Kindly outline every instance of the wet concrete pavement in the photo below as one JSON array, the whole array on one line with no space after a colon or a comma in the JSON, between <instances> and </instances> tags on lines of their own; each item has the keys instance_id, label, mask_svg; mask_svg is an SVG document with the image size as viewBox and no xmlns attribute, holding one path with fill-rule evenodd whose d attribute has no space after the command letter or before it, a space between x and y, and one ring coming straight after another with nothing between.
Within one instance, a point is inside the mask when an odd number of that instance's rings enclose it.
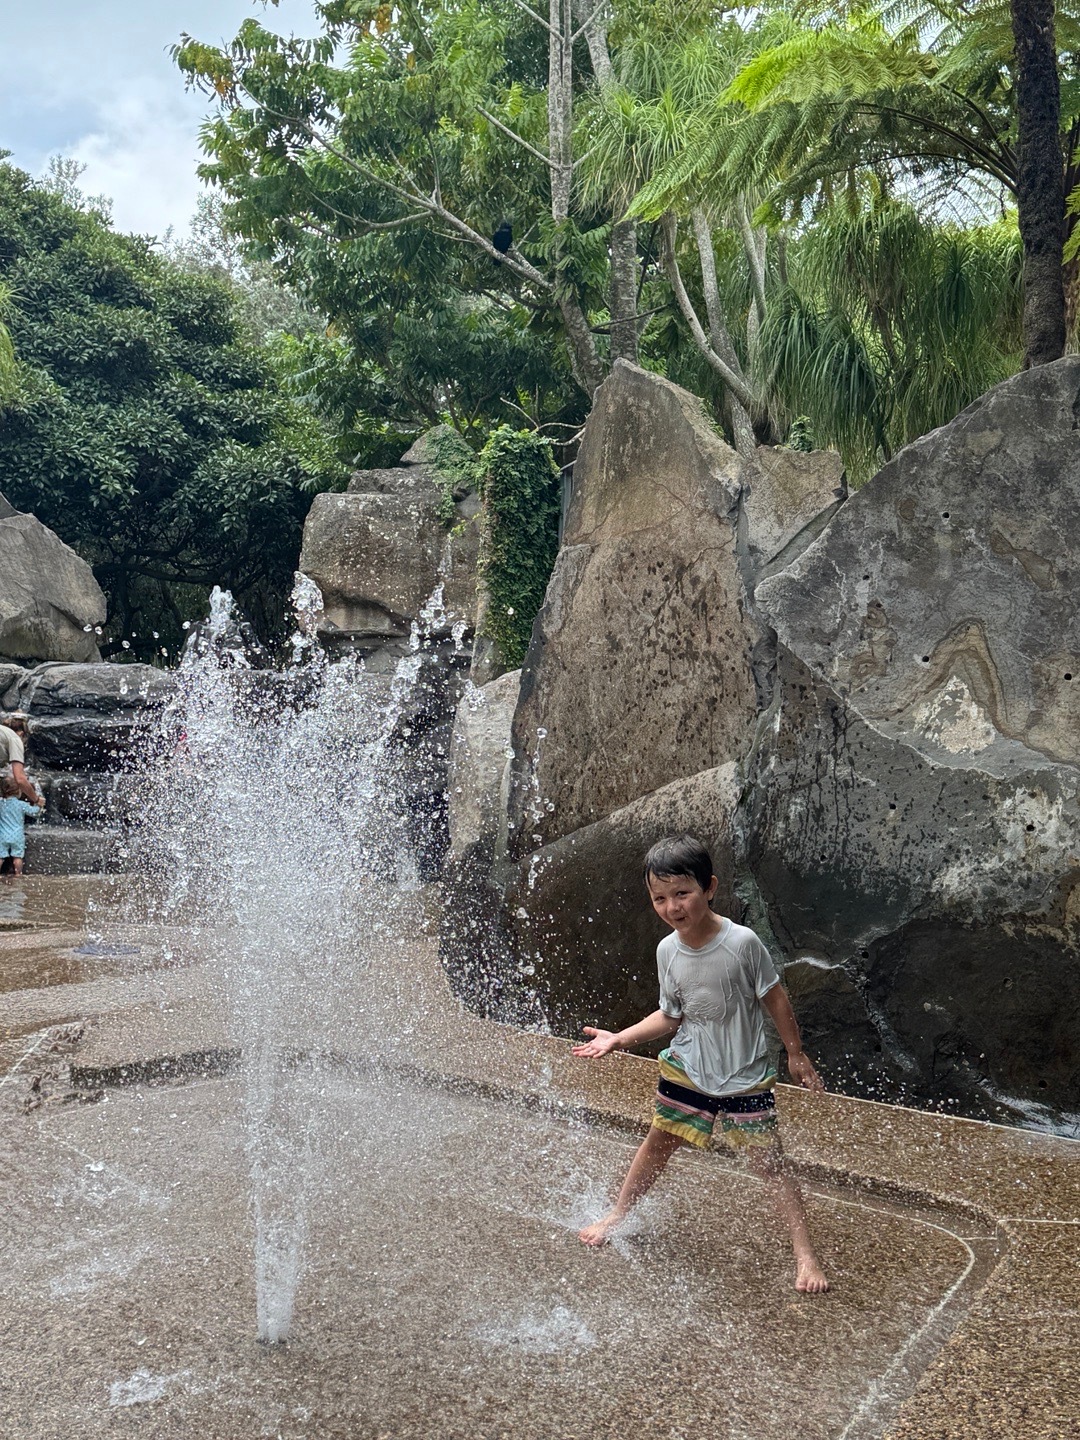
<instances>
[{"instance_id":1,"label":"wet concrete pavement","mask_svg":"<svg viewBox=\"0 0 1080 1440\"><path fill-rule=\"evenodd\" d=\"M858 1408L875 1386L950 1290L969 1277L970 1244L900 1208L819 1192L811 1201L811 1216L836 1288L825 1303L792 1293L790 1260L749 1176L689 1161L615 1249L592 1253L576 1240L576 1228L596 1216L632 1149L626 1138L488 1102L413 1088L389 1075L378 1085L336 1074L306 1083L313 1124L327 1137L314 1181L308 1272L301 1278L292 1340L270 1351L255 1344L250 1222L236 1080L109 1092L99 1104L4 1128L4 1172L20 1180L5 1196L0 1334L6 1369L0 1407L19 1440L122 1435L334 1437L541 1437L741 1435L780 1440L797 1428L809 1440L839 1435Z\"/></svg>"},{"instance_id":2,"label":"wet concrete pavement","mask_svg":"<svg viewBox=\"0 0 1080 1440\"><path fill-rule=\"evenodd\" d=\"M0 1057L0 1209L4 1216L3 1395L11 1440L76 1434L249 1437L572 1437L608 1434L757 1440L788 1433L839 1440L886 1434L899 1440L1080 1436L1080 1317L1073 1292L1080 1244L1080 1144L1040 1135L782 1088L785 1144L808 1178L811 1218L835 1287L823 1301L793 1295L786 1250L775 1242L756 1182L719 1156L680 1156L635 1233L601 1255L584 1250L573 1233L609 1196L649 1107L653 1066L628 1055L595 1066L572 1060L565 1042L483 1023L455 1007L424 934L357 969L356 991L321 1021L320 1045L337 1056L308 1099L325 1170L291 1344L271 1353L254 1344L251 1246L236 1079L191 1079L228 1063L236 1048L205 938L133 924L117 893L85 881L79 894L43 878L0 932L0 973L21 979L0 1001L8 1033ZM42 1026L84 1017L86 1032L57 1056L55 1094L24 1114L27 1086L42 1061ZM80 972L63 968L89 935L98 949ZM95 1105L71 1098L101 1091Z\"/></svg>"}]
</instances>

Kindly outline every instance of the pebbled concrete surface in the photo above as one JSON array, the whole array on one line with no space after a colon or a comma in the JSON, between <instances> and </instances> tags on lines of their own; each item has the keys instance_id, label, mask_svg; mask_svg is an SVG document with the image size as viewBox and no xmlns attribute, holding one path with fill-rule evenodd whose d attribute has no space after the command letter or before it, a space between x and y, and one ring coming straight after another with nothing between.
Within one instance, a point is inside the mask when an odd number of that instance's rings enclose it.
<instances>
[{"instance_id":1,"label":"pebbled concrete surface","mask_svg":"<svg viewBox=\"0 0 1080 1440\"><path fill-rule=\"evenodd\" d=\"M358 976L355 994L341 1002L331 1047L352 1069L328 1071L307 1100L313 1128L328 1137L293 1345L269 1355L251 1343L253 1300L237 1079L146 1084L183 1055L191 1071L234 1046L206 956L146 927L138 961L158 968L17 992L36 996L35 1024L87 1015L86 1033L55 1058L0 1049L0 1226L5 1440L140 1433L245 1440L249 1437L512 1436L517 1440L639 1432L642 1437L810 1435L834 1440L1048 1439L1076 1435L1080 1325L1074 1295L1080 1208L1080 1145L1059 1138L838 1097L779 1091L787 1150L807 1178L813 1224L836 1288L822 1303L795 1296L752 1180L718 1156L680 1157L635 1234L600 1256L579 1248L572 1231L606 1202L649 1107L653 1066L628 1055L594 1067L571 1059L565 1042L477 1020L449 998L429 938L415 922L413 939ZM23 904L24 927L0 930L0 974L9 940L73 949L72 896L45 877ZM62 1071L52 1096L25 1113L26 1084L38 1072L50 1090L50 1063ZM77 1106L125 1067L139 1082ZM104 949L113 935L100 899L90 924ZM135 943L113 888L116 933ZM20 1037L21 1052L52 1032Z\"/></svg>"}]
</instances>

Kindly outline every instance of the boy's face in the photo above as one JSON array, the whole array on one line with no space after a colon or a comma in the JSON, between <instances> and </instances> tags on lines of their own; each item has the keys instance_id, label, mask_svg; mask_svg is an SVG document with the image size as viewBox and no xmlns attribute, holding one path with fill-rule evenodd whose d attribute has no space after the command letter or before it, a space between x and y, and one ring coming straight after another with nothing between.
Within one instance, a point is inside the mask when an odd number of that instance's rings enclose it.
<instances>
[{"instance_id":1,"label":"boy's face","mask_svg":"<svg viewBox=\"0 0 1080 1440\"><path fill-rule=\"evenodd\" d=\"M689 875L661 876L649 875L647 879L648 891L655 911L662 920L678 933L697 933L710 910L710 903L717 890L718 878L713 876L707 889L703 889L698 881Z\"/></svg>"}]
</instances>

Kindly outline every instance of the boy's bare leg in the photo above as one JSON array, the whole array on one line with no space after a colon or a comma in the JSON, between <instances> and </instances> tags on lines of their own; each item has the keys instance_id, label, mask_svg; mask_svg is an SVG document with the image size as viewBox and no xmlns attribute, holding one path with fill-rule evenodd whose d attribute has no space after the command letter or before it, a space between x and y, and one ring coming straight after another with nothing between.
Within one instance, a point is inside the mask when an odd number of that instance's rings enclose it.
<instances>
[{"instance_id":1,"label":"boy's bare leg","mask_svg":"<svg viewBox=\"0 0 1080 1440\"><path fill-rule=\"evenodd\" d=\"M17 877L22 876L23 872L23 859L19 857L13 857L12 862L13 869L12 871L13 875Z\"/></svg>"},{"instance_id":2,"label":"boy's bare leg","mask_svg":"<svg viewBox=\"0 0 1080 1440\"><path fill-rule=\"evenodd\" d=\"M614 1206L601 1220L580 1230L579 1237L585 1244L598 1247L604 1244L612 1231L625 1217L631 1208L647 1193L663 1171L675 1150L688 1143L677 1136L651 1125L645 1139L635 1154Z\"/></svg>"},{"instance_id":3,"label":"boy's bare leg","mask_svg":"<svg viewBox=\"0 0 1080 1440\"><path fill-rule=\"evenodd\" d=\"M828 1290L828 1282L812 1244L801 1191L796 1182L785 1172L782 1150L778 1142L767 1149L751 1147L749 1151L750 1166L754 1173L765 1181L776 1209L789 1229L796 1265L796 1291L814 1294L822 1293Z\"/></svg>"}]
</instances>

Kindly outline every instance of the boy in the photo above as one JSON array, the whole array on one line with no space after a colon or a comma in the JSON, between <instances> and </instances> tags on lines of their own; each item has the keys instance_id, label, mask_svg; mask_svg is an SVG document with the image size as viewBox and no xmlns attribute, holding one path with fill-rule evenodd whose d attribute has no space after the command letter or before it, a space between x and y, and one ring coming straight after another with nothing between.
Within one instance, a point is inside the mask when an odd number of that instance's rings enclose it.
<instances>
[{"instance_id":1,"label":"boy","mask_svg":"<svg viewBox=\"0 0 1080 1440\"><path fill-rule=\"evenodd\" d=\"M823 1084L802 1048L796 1017L766 949L754 932L714 913L710 906L718 885L708 853L696 838L686 835L661 839L645 856L644 879L655 911L672 930L657 946L661 1006L644 1020L617 1033L583 1027L590 1040L573 1048L574 1056L596 1059L614 1050L675 1036L659 1058L660 1075L651 1130L634 1157L611 1212L579 1233L583 1243L599 1247L658 1179L675 1150L687 1144L706 1149L719 1115L722 1140L734 1148L746 1148L752 1171L765 1181L790 1233L796 1264L795 1289L812 1295L826 1291L829 1285L812 1246L799 1187L783 1170L773 1091L777 1073L768 1063L762 1009L769 1014L786 1049L791 1077L810 1090L823 1091Z\"/></svg>"},{"instance_id":2,"label":"boy","mask_svg":"<svg viewBox=\"0 0 1080 1440\"><path fill-rule=\"evenodd\" d=\"M25 853L25 819L29 817L36 818L45 807L45 800L38 796L35 804L29 804L20 798L21 786L13 777L0 777L0 862L10 856L14 875L21 876L23 872L23 861Z\"/></svg>"}]
</instances>

